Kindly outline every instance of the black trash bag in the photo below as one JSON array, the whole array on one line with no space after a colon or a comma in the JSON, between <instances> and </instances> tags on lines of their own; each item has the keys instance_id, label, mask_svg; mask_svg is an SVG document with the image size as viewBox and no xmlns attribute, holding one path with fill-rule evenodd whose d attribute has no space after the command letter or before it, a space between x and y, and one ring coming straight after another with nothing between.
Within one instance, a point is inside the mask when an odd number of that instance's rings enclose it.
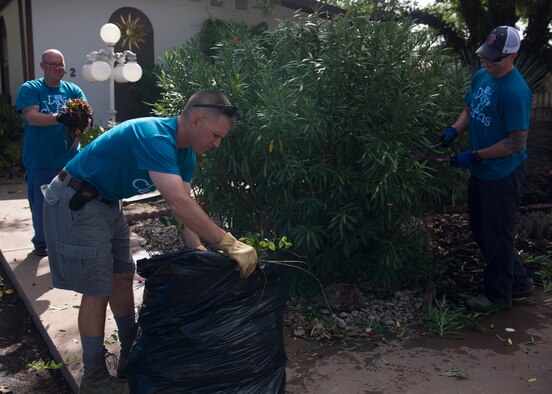
<instances>
[{"instance_id":1,"label":"black trash bag","mask_svg":"<svg viewBox=\"0 0 552 394\"><path fill-rule=\"evenodd\" d=\"M283 340L283 314L288 292L288 283L285 267L272 264L259 265L253 274L247 279L240 279L236 267L236 262L219 253L188 249L137 261L138 273L145 278L144 301L138 318L139 332L127 363L127 376L131 393L283 393L285 386L285 369L287 362Z\"/></svg>"}]
</instances>

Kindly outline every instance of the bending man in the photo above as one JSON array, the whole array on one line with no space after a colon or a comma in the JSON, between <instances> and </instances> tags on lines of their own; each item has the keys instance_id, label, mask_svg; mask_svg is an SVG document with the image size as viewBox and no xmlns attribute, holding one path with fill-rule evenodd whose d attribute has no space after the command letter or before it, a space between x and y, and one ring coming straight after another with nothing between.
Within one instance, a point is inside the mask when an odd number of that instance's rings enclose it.
<instances>
[{"instance_id":1,"label":"bending man","mask_svg":"<svg viewBox=\"0 0 552 394\"><path fill-rule=\"evenodd\" d=\"M45 190L44 221L53 285L57 288L73 290L83 294L78 320L83 350L84 371L80 392L97 392L100 387L109 387L108 392L125 392L125 383L108 375L105 365L103 346L106 310L108 302L115 317L121 343L121 351L118 372L119 378L124 378L124 367L136 333L132 282L135 269L130 250L129 229L122 212L120 200L157 189L164 197L172 212L185 226L183 237L189 247L202 248L201 239L215 245L237 262L241 277L248 277L256 267L257 259L255 249L238 241L229 233L218 227L190 196L192 172L195 166L195 157L219 146L236 123L235 109L224 94L216 91L202 91L192 95L180 116L169 118L141 118L124 122L96 139L71 160Z\"/></svg>"}]
</instances>

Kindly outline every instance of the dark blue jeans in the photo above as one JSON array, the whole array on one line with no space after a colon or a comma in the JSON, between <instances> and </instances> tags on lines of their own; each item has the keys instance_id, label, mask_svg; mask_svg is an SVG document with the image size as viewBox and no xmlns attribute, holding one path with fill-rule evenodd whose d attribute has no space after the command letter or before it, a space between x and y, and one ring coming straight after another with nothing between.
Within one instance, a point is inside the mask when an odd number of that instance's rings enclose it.
<instances>
[{"instance_id":1,"label":"dark blue jeans","mask_svg":"<svg viewBox=\"0 0 552 394\"><path fill-rule=\"evenodd\" d=\"M512 289L524 290L530 287L529 277L521 262L514 245L515 233L515 221L521 187L525 177L525 164L521 164L512 174L503 179L489 181L471 177L468 184L468 199L471 229L474 239L485 256L486 262L484 273L484 293L490 301L497 303L512 304Z\"/></svg>"},{"instance_id":2,"label":"dark blue jeans","mask_svg":"<svg viewBox=\"0 0 552 394\"><path fill-rule=\"evenodd\" d=\"M46 169L39 169L33 170L27 169L25 177L27 184L27 194L30 206L34 231L32 242L35 248L46 248L46 245L43 226L43 210L44 198L40 189L41 185L47 185L52 181L61 169L54 170Z\"/></svg>"}]
</instances>

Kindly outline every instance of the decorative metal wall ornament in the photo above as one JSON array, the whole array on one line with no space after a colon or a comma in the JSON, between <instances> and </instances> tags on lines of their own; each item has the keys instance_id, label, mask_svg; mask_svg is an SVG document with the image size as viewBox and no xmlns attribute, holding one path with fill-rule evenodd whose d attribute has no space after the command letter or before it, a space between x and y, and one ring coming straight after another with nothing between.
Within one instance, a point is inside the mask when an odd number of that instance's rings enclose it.
<instances>
[{"instance_id":1,"label":"decorative metal wall ornament","mask_svg":"<svg viewBox=\"0 0 552 394\"><path fill-rule=\"evenodd\" d=\"M120 14L120 22L115 22L121 31L121 37L122 41L121 44L123 47L128 44L128 49L132 51L133 47L139 49L141 43L145 43L145 39L147 34L144 30L144 25L140 23L140 16L133 19L130 13L126 19Z\"/></svg>"}]
</instances>

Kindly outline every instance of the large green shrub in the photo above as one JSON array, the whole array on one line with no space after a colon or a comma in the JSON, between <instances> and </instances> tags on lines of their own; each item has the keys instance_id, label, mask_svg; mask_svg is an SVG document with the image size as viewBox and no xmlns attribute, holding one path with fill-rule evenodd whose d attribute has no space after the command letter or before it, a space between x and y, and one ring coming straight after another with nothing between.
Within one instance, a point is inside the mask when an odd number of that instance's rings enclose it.
<instances>
[{"instance_id":1,"label":"large green shrub","mask_svg":"<svg viewBox=\"0 0 552 394\"><path fill-rule=\"evenodd\" d=\"M328 20L312 15L305 18L294 16L272 31L251 34L243 26L227 25L219 31L219 42L208 57L197 40L166 54L166 64L160 78L165 97L155 107L158 115L178 115L186 98L199 89L221 89L238 108L238 126L225 140L220 149L199 160L194 183L201 203L209 213L237 231L256 230L273 231L290 239L296 252L307 257L311 268L323 281L368 278L377 286L392 286L424 276L426 233L422 218L427 210L445 202L464 180L459 171L431 162L413 162L409 160L436 142L442 128L453 120L460 112L468 78L429 32L416 30L410 20L379 22L362 15L349 15Z\"/></svg>"},{"instance_id":2,"label":"large green shrub","mask_svg":"<svg viewBox=\"0 0 552 394\"><path fill-rule=\"evenodd\" d=\"M21 117L5 96L0 95L0 170L2 173L9 171L10 175L23 171L22 164L22 151L23 129L23 121Z\"/></svg>"}]
</instances>

